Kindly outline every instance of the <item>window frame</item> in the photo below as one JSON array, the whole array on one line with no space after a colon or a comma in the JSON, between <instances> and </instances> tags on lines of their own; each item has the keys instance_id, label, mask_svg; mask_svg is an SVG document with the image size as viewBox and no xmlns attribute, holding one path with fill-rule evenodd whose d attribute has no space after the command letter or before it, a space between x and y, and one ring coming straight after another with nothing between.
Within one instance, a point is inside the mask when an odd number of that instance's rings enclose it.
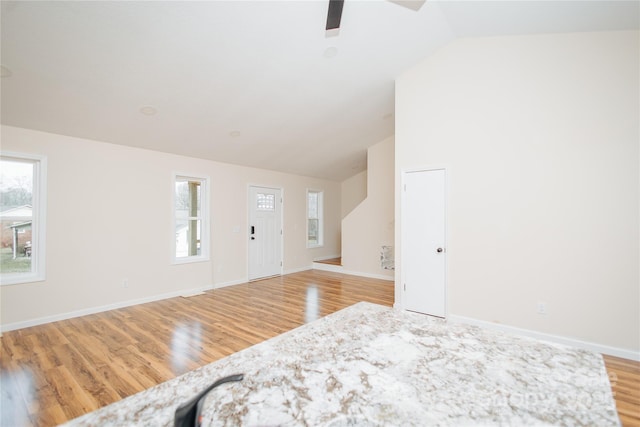
<instances>
[{"instance_id":1,"label":"window frame","mask_svg":"<svg viewBox=\"0 0 640 427\"><path fill-rule=\"evenodd\" d=\"M46 218L47 196L47 157L43 155L24 153L1 151L0 156L1 160L15 161L33 164L32 214L31 235L32 252L31 259L31 271L22 273L10 273L2 274L0 271L0 286L4 286L46 281Z\"/></svg>"},{"instance_id":2,"label":"window frame","mask_svg":"<svg viewBox=\"0 0 640 427\"><path fill-rule=\"evenodd\" d=\"M306 248L318 248L324 246L324 191L315 189L307 189L306 194ZM311 218L309 210L309 195L313 193L318 194L318 218ZM311 243L309 240L309 219L318 219L318 234L317 243Z\"/></svg>"},{"instance_id":3,"label":"window frame","mask_svg":"<svg viewBox=\"0 0 640 427\"><path fill-rule=\"evenodd\" d=\"M172 176L171 191L172 196L171 199L171 214L172 218L171 225L171 264L177 265L184 264L210 261L210 212L209 208L210 204L210 178L207 176L203 176L174 172ZM176 183L180 180L185 180L196 181L200 183L200 214L199 218L200 222L200 254L182 257L176 256L176 226L177 222L176 195Z\"/></svg>"}]
</instances>

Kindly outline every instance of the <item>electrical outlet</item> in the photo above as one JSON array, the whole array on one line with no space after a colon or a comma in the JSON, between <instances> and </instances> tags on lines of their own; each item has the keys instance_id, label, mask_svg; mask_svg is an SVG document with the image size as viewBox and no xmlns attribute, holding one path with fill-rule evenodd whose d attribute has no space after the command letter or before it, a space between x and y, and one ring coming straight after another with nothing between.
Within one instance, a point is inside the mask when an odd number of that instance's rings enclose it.
<instances>
[{"instance_id":1,"label":"electrical outlet","mask_svg":"<svg viewBox=\"0 0 640 427\"><path fill-rule=\"evenodd\" d=\"M122 287L124 288L128 288L129 285L128 280L128 278L127 280L126 278L122 280Z\"/></svg>"},{"instance_id":2,"label":"electrical outlet","mask_svg":"<svg viewBox=\"0 0 640 427\"><path fill-rule=\"evenodd\" d=\"M547 313L547 304L544 302L538 302L537 307L537 313L541 315L546 315Z\"/></svg>"}]
</instances>

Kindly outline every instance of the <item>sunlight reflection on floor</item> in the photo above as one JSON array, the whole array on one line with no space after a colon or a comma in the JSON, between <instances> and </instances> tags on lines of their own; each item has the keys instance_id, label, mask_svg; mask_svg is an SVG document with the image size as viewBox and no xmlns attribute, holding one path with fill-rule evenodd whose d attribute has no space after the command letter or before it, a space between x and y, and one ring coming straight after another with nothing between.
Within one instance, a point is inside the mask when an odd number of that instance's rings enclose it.
<instances>
[{"instance_id":1,"label":"sunlight reflection on floor","mask_svg":"<svg viewBox=\"0 0 640 427\"><path fill-rule=\"evenodd\" d=\"M200 322L189 322L191 323L178 325L174 330L171 343L171 363L173 371L177 374L190 370L189 363L198 358L199 354L192 354L195 352L199 353L199 351L202 347L202 326Z\"/></svg>"},{"instance_id":2,"label":"sunlight reflection on floor","mask_svg":"<svg viewBox=\"0 0 640 427\"><path fill-rule=\"evenodd\" d=\"M305 323L308 323L317 320L319 317L318 290L316 286L311 286L306 289L305 312Z\"/></svg>"}]
</instances>

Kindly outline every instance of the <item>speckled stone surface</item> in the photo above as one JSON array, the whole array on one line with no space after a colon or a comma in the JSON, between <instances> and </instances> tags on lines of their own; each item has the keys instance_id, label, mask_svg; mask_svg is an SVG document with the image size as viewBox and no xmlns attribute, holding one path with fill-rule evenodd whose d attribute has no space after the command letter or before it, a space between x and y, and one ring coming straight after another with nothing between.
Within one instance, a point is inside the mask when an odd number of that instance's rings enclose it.
<instances>
[{"instance_id":1,"label":"speckled stone surface","mask_svg":"<svg viewBox=\"0 0 640 427\"><path fill-rule=\"evenodd\" d=\"M367 303L360 303L345 309L69 422L68 426L168 426L173 424L175 409L217 379L231 374L244 373L245 379L241 382L224 384L210 393L205 404L203 425L247 426L284 425L339 426L356 425L375 426L440 425L444 426L497 425L518 426L523 425L620 426L602 357L595 353L532 339L460 324L451 324L426 316Z\"/></svg>"}]
</instances>

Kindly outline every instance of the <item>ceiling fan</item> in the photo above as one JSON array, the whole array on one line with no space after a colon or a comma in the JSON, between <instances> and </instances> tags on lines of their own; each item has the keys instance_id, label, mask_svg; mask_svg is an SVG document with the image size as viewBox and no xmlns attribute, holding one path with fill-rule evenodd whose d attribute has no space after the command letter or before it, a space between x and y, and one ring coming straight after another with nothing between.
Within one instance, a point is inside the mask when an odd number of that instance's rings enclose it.
<instances>
[{"instance_id":1,"label":"ceiling fan","mask_svg":"<svg viewBox=\"0 0 640 427\"><path fill-rule=\"evenodd\" d=\"M329 4L326 25L326 30L328 31L340 28L340 23L344 4L344 0L329 0ZM419 10L425 2L427 0L387 0L397 4L406 7L415 11Z\"/></svg>"}]
</instances>

